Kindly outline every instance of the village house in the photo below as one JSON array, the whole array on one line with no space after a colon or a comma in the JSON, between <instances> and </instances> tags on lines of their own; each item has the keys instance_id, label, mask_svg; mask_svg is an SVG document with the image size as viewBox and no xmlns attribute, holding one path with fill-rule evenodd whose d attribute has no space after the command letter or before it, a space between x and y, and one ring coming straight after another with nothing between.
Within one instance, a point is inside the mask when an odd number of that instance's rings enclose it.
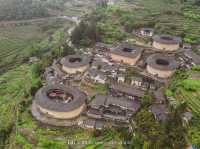
<instances>
[{"instance_id":1,"label":"village house","mask_svg":"<svg viewBox=\"0 0 200 149\"><path fill-rule=\"evenodd\" d=\"M135 86L140 87L142 86L143 80L141 77L135 77L137 76L131 78L131 85Z\"/></svg>"},{"instance_id":2,"label":"village house","mask_svg":"<svg viewBox=\"0 0 200 149\"><path fill-rule=\"evenodd\" d=\"M152 28L141 28L140 30L140 34L145 37L152 37L154 34L154 29Z\"/></svg>"},{"instance_id":3,"label":"village house","mask_svg":"<svg viewBox=\"0 0 200 149\"><path fill-rule=\"evenodd\" d=\"M139 101L133 100L127 99L129 98L121 97L106 96L104 95L98 94L94 97L96 98L89 104L90 107L87 113L88 116L93 118L97 118L109 120L115 121L128 122L130 117L139 109L140 105Z\"/></svg>"},{"instance_id":4,"label":"village house","mask_svg":"<svg viewBox=\"0 0 200 149\"><path fill-rule=\"evenodd\" d=\"M155 105L151 105L149 108L149 111L152 112L156 120L160 121L161 122L165 122L167 120L167 116L166 105L162 104L153 104Z\"/></svg>"},{"instance_id":5,"label":"village house","mask_svg":"<svg viewBox=\"0 0 200 149\"><path fill-rule=\"evenodd\" d=\"M124 83L125 81L125 75L123 74L118 74L117 77L117 82L120 83Z\"/></svg>"}]
</instances>

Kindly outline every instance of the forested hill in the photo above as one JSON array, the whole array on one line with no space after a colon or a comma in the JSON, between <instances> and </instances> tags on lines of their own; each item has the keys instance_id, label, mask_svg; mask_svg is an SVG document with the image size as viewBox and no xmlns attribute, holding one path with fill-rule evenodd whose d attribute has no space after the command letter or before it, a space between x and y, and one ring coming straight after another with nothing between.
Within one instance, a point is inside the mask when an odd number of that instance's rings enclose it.
<instances>
[{"instance_id":1,"label":"forested hill","mask_svg":"<svg viewBox=\"0 0 200 149\"><path fill-rule=\"evenodd\" d=\"M62 10L64 6L64 4L66 0L0 0L0 21L5 20L18 20L31 19L35 18L46 17L50 15L50 11L53 10Z\"/></svg>"}]
</instances>

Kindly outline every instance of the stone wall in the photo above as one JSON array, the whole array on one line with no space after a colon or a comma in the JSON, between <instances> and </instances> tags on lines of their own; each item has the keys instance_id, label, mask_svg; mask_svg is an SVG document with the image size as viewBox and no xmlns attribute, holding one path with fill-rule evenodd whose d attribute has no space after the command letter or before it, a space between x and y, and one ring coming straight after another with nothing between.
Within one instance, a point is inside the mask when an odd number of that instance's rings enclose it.
<instances>
[{"instance_id":1,"label":"stone wall","mask_svg":"<svg viewBox=\"0 0 200 149\"><path fill-rule=\"evenodd\" d=\"M67 73L70 74L75 74L80 72L81 73L86 71L89 67L89 65L85 65L87 66L83 66L76 68L71 68L64 66L62 66L62 70Z\"/></svg>"},{"instance_id":2,"label":"stone wall","mask_svg":"<svg viewBox=\"0 0 200 149\"><path fill-rule=\"evenodd\" d=\"M152 67L148 65L147 66L147 70L150 74L154 75L158 75L158 77L163 78L168 78L173 75L173 72L174 74L175 70L159 70Z\"/></svg>"},{"instance_id":3,"label":"stone wall","mask_svg":"<svg viewBox=\"0 0 200 149\"><path fill-rule=\"evenodd\" d=\"M131 58L119 55L111 53L111 56L112 60L119 62L120 62L131 65L135 65L136 63L139 59L141 55L136 56L138 57L132 58Z\"/></svg>"},{"instance_id":4,"label":"stone wall","mask_svg":"<svg viewBox=\"0 0 200 149\"><path fill-rule=\"evenodd\" d=\"M68 112L61 112L53 111L46 109L45 109L38 105L37 106L42 113L47 115L53 118L58 119L72 119L78 117L82 112L85 108L87 106L84 104L78 108Z\"/></svg>"},{"instance_id":5,"label":"stone wall","mask_svg":"<svg viewBox=\"0 0 200 149\"><path fill-rule=\"evenodd\" d=\"M165 44L154 41L153 43L153 47L160 50L169 51L174 51L179 49L180 45L178 44Z\"/></svg>"}]
</instances>

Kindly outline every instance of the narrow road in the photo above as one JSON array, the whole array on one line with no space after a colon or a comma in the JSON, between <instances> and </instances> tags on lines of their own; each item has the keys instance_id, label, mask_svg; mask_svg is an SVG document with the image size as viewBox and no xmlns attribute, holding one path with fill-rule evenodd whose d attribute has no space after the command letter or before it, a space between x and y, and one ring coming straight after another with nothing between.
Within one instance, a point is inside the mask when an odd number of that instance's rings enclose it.
<instances>
[{"instance_id":1,"label":"narrow road","mask_svg":"<svg viewBox=\"0 0 200 149\"><path fill-rule=\"evenodd\" d=\"M9 21L0 21L0 26L10 26L8 25L12 26L17 25L28 24L39 23L45 21L56 19L62 19L68 21L73 22L77 24L78 24L79 20L79 18L77 17L61 16L56 16L54 17L50 17L40 18L27 20L23 20Z\"/></svg>"}]
</instances>

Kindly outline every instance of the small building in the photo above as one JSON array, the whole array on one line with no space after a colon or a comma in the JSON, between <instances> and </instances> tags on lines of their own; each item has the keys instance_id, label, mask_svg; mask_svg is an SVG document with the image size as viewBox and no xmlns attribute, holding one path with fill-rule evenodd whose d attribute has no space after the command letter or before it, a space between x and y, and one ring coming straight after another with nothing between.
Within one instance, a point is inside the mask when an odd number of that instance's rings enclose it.
<instances>
[{"instance_id":1,"label":"small building","mask_svg":"<svg viewBox=\"0 0 200 149\"><path fill-rule=\"evenodd\" d=\"M88 72L88 77L95 82L103 84L105 84L107 79L107 75L99 70L97 70L93 69Z\"/></svg>"},{"instance_id":2,"label":"small building","mask_svg":"<svg viewBox=\"0 0 200 149\"><path fill-rule=\"evenodd\" d=\"M105 74L101 73L99 75L98 73L96 77L95 78L95 82L102 83L100 84L105 84L107 79L107 76Z\"/></svg>"},{"instance_id":3,"label":"small building","mask_svg":"<svg viewBox=\"0 0 200 149\"><path fill-rule=\"evenodd\" d=\"M103 121L101 121L93 119L85 119L87 120L80 121L78 125L79 125L84 128L93 129L102 130L104 128L104 124Z\"/></svg>"},{"instance_id":4,"label":"small building","mask_svg":"<svg viewBox=\"0 0 200 149\"><path fill-rule=\"evenodd\" d=\"M192 45L188 43L184 43L182 46L183 49L187 49L188 50L192 49Z\"/></svg>"},{"instance_id":5,"label":"small building","mask_svg":"<svg viewBox=\"0 0 200 149\"><path fill-rule=\"evenodd\" d=\"M132 85L140 87L142 86L143 80L141 77L135 77L137 76L131 78L131 85Z\"/></svg>"},{"instance_id":6,"label":"small building","mask_svg":"<svg viewBox=\"0 0 200 149\"><path fill-rule=\"evenodd\" d=\"M145 37L152 37L154 33L154 29L152 28L141 28L140 30L140 34Z\"/></svg>"},{"instance_id":7,"label":"small building","mask_svg":"<svg viewBox=\"0 0 200 149\"><path fill-rule=\"evenodd\" d=\"M152 112L156 120L160 121L161 122L165 122L167 120L167 116L166 105L162 104L153 104L155 105L151 105L149 108L149 111Z\"/></svg>"},{"instance_id":8,"label":"small building","mask_svg":"<svg viewBox=\"0 0 200 149\"><path fill-rule=\"evenodd\" d=\"M190 50L189 50L185 52L184 51L184 56L191 60L194 64L195 65L199 65L200 63L200 55L199 55L194 52Z\"/></svg>"},{"instance_id":9,"label":"small building","mask_svg":"<svg viewBox=\"0 0 200 149\"><path fill-rule=\"evenodd\" d=\"M118 74L117 77L117 82L120 83L124 83L125 81L125 75L123 74Z\"/></svg>"},{"instance_id":10,"label":"small building","mask_svg":"<svg viewBox=\"0 0 200 149\"><path fill-rule=\"evenodd\" d=\"M39 61L39 58L34 56L35 57L30 57L29 59L29 63L33 63Z\"/></svg>"},{"instance_id":11,"label":"small building","mask_svg":"<svg viewBox=\"0 0 200 149\"><path fill-rule=\"evenodd\" d=\"M182 116L183 120L187 123L192 119L193 115L191 112L186 112L182 114Z\"/></svg>"}]
</instances>

